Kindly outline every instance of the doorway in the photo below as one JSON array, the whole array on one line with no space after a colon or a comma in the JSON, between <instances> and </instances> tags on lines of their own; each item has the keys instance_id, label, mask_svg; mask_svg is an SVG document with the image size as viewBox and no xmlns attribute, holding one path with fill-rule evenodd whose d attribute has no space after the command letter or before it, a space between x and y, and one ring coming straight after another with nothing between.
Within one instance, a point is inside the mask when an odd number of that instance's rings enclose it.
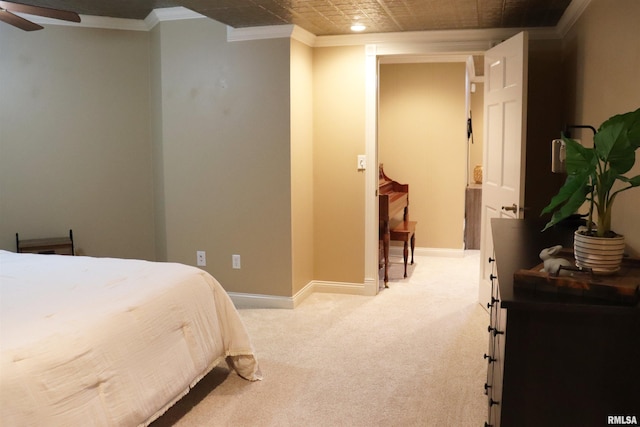
<instances>
[{"instance_id":1,"label":"doorway","mask_svg":"<svg viewBox=\"0 0 640 427\"><path fill-rule=\"evenodd\" d=\"M378 85L368 88L377 98L377 132L374 146L377 160L374 164L383 164L386 175L401 183L409 184L410 214L411 219L419 222L416 245L425 254L449 255L462 256L464 252L465 228L465 190L473 175L469 165L482 155L481 134L478 142L474 142L475 152L471 152L471 140L467 134L467 119L471 108L470 89L471 78L476 74L469 71L470 55L436 55L432 56L377 56L376 81ZM374 219L377 223L377 199L374 199L376 215ZM377 263L377 257L366 261ZM480 107L479 120L483 120Z\"/></svg>"},{"instance_id":2,"label":"doorway","mask_svg":"<svg viewBox=\"0 0 640 427\"><path fill-rule=\"evenodd\" d=\"M416 246L422 248L461 250L463 246L464 193L466 182L467 145L466 126L465 63L454 62L390 63L383 58L380 65L378 123L378 163L383 164L386 175L403 184L409 184L410 219L418 222L420 232L416 234Z\"/></svg>"}]
</instances>

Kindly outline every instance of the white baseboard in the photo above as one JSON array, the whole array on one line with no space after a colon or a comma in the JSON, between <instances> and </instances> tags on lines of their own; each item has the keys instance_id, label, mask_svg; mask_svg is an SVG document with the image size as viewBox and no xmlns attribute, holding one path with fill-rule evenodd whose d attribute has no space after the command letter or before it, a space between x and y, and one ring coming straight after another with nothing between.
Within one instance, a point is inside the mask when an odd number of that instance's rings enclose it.
<instances>
[{"instance_id":1,"label":"white baseboard","mask_svg":"<svg viewBox=\"0 0 640 427\"><path fill-rule=\"evenodd\" d=\"M321 281L312 281L292 297L277 296L258 294L252 294L228 292L228 294L237 308L255 309L256 308L287 309L293 309L314 292L361 295L367 295L371 293L366 289L368 287L363 284Z\"/></svg>"},{"instance_id":2,"label":"white baseboard","mask_svg":"<svg viewBox=\"0 0 640 427\"><path fill-rule=\"evenodd\" d=\"M237 309L243 308L247 309L262 308L285 309L291 309L295 308L293 297L276 296L270 295L241 293L227 292Z\"/></svg>"},{"instance_id":3,"label":"white baseboard","mask_svg":"<svg viewBox=\"0 0 640 427\"><path fill-rule=\"evenodd\" d=\"M414 256L423 256L444 257L459 258L464 257L465 251L464 249L438 248L432 248L416 247L414 251ZM390 256L403 257L403 247L401 246L393 245L389 248L390 252Z\"/></svg>"},{"instance_id":4,"label":"white baseboard","mask_svg":"<svg viewBox=\"0 0 640 427\"><path fill-rule=\"evenodd\" d=\"M356 283L337 282L319 281L314 281L313 286L314 292L331 293L343 294L360 295L365 295L365 285Z\"/></svg>"},{"instance_id":5,"label":"white baseboard","mask_svg":"<svg viewBox=\"0 0 640 427\"><path fill-rule=\"evenodd\" d=\"M252 294L228 292L234 304L238 308L261 308L284 309L292 309L296 307L310 295L315 292L346 294L354 295L373 296L377 295L374 279L366 279L364 283L332 282L319 280L310 282L293 296L291 297L257 294ZM415 248L414 255L419 256L446 257L464 257L465 250L461 249L425 248ZM403 257L403 248L399 246L390 246L390 256Z\"/></svg>"}]
</instances>

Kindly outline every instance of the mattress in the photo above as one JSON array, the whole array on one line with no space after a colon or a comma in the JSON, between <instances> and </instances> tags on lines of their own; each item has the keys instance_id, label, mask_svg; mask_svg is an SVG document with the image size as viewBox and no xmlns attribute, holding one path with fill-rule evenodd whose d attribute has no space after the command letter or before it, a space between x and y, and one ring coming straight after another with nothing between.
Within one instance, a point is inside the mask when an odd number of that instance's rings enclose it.
<instances>
[{"instance_id":1,"label":"mattress","mask_svg":"<svg viewBox=\"0 0 640 427\"><path fill-rule=\"evenodd\" d=\"M0 424L4 426L146 426L163 413L214 367L226 359L239 375L248 380L259 380L261 376L253 347L236 309L221 285L208 273L197 268L175 263L160 263L137 260L51 255L23 254L0 251Z\"/></svg>"}]
</instances>

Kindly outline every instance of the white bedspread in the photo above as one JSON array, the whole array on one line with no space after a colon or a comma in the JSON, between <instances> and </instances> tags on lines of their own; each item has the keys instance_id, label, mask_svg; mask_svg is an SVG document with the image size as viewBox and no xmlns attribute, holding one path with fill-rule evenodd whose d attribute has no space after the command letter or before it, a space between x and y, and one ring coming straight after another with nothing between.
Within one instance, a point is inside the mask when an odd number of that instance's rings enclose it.
<instances>
[{"instance_id":1,"label":"white bedspread","mask_svg":"<svg viewBox=\"0 0 640 427\"><path fill-rule=\"evenodd\" d=\"M147 425L187 392L200 379L226 357L241 376L250 380L260 379L260 373L249 337L233 304L221 285L210 275L202 270L181 264L102 258L23 254L0 251L0 426L128 426Z\"/></svg>"}]
</instances>

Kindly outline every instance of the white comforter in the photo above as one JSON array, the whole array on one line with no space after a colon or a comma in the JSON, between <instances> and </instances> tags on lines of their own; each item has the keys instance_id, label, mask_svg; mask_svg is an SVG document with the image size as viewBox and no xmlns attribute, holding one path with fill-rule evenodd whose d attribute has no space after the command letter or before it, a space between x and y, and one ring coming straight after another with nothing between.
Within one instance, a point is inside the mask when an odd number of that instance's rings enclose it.
<instances>
[{"instance_id":1,"label":"white comforter","mask_svg":"<svg viewBox=\"0 0 640 427\"><path fill-rule=\"evenodd\" d=\"M234 306L225 291L211 275L199 269L180 264L101 258L23 254L0 251L0 426L132 426L149 424L189 390L195 383L226 357L241 376L250 380L260 379L260 374L250 340Z\"/></svg>"}]
</instances>

